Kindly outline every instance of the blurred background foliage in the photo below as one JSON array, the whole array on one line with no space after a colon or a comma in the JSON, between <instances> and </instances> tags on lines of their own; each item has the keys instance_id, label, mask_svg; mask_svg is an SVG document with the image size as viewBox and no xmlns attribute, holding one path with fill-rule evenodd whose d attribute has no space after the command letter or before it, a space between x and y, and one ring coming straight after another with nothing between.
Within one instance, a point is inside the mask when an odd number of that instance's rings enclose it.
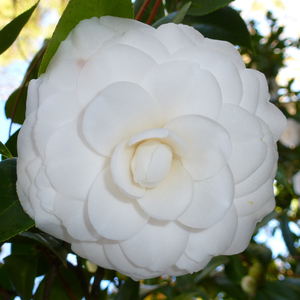
<instances>
[{"instance_id":1,"label":"blurred background foliage","mask_svg":"<svg viewBox=\"0 0 300 300\"><path fill-rule=\"evenodd\" d=\"M299 196L295 193L292 183L293 175L300 170L300 147L292 143L288 145L278 143L279 155L279 166L274 187L277 202L275 210L258 223L249 247L243 253L233 256L222 256L213 258L205 269L197 273L178 277L162 276L158 278L136 282L119 273L98 267L72 253L69 244L56 239L36 229L32 220L23 213L15 191L15 160L11 158L17 156L17 132L10 137L5 146L1 143L0 148L3 160L0 164L0 245L11 245L11 250L0 264L0 300L17 299L79 299L94 300L98 299L133 300L141 299L150 300L158 299L187 300L229 299L244 300L254 299L263 300L300 300L300 244ZM299 40L289 38L284 35L284 27L268 12L266 17L269 25L269 35L262 35L257 24L253 21L246 25L239 13L229 5L231 1L225 0L206 1L200 0L181 0L150 1L143 15L140 12L145 0L135 0L134 5L134 14L143 22L151 24L156 27L160 24L171 22L188 24L193 26L207 37L226 40L236 45L248 67L256 69L264 73L268 80L272 102L281 109L286 116L300 122L299 90L295 90L294 78L289 78L287 82L278 80L278 75L288 59L287 50L292 48L299 49ZM0 57L0 65L5 66L19 60L29 61L28 68L20 86L8 98L5 108L6 117L21 125L25 117L25 105L28 82L33 78L37 78L43 55L47 47L56 23L67 4L68 0L41 0L16 40ZM0 14L0 44L8 42L2 36L6 25L35 4L36 0L2 0ZM25 20L9 24L22 27Z\"/></svg>"}]
</instances>

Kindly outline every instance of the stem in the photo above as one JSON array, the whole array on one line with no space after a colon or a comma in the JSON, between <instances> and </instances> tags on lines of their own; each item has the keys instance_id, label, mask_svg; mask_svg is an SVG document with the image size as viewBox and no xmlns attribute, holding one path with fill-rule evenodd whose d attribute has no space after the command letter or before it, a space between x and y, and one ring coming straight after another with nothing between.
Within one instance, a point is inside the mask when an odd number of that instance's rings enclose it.
<instances>
[{"instance_id":1,"label":"stem","mask_svg":"<svg viewBox=\"0 0 300 300\"><path fill-rule=\"evenodd\" d=\"M11 121L9 129L9 139L11 135L11 131L14 118L16 111L21 95L30 76L34 68L38 62L44 54L47 48L47 45L41 52L34 63L33 64L29 71L27 73L20 87L20 90L16 99L12 112L11 117Z\"/></svg>"},{"instance_id":2,"label":"stem","mask_svg":"<svg viewBox=\"0 0 300 300\"><path fill-rule=\"evenodd\" d=\"M54 265L55 266L52 266L48 275L46 279L45 284L44 290L43 297L44 300L49 300L51 295L51 291L54 279L58 271L58 267Z\"/></svg>"},{"instance_id":3,"label":"stem","mask_svg":"<svg viewBox=\"0 0 300 300\"><path fill-rule=\"evenodd\" d=\"M135 20L139 21L143 15L145 11L151 0L145 0L145 1L141 8L140 9L140 10L135 18Z\"/></svg>"},{"instance_id":4,"label":"stem","mask_svg":"<svg viewBox=\"0 0 300 300\"><path fill-rule=\"evenodd\" d=\"M99 267L98 267L97 271L96 271L92 288L91 293L91 300L95 300L99 299L100 295L101 295L100 284L104 276L104 274L105 270L103 268Z\"/></svg>"},{"instance_id":5,"label":"stem","mask_svg":"<svg viewBox=\"0 0 300 300\"><path fill-rule=\"evenodd\" d=\"M150 15L147 21L147 24L150 25L151 25L152 22L158 9L160 5L162 0L156 0L156 2Z\"/></svg>"}]
</instances>

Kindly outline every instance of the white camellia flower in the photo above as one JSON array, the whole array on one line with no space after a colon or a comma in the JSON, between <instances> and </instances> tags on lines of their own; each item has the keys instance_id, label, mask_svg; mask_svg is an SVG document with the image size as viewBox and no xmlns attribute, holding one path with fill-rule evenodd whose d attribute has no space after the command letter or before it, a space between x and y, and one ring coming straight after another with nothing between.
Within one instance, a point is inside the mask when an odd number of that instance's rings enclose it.
<instances>
[{"instance_id":1,"label":"white camellia flower","mask_svg":"<svg viewBox=\"0 0 300 300\"><path fill-rule=\"evenodd\" d=\"M26 119L18 138L19 156L17 166L18 175L17 190L24 209L35 221L38 228L72 244L73 251L103 268L114 269L135 279L155 277L162 274L181 275L201 270L213 256L239 253L247 247L256 223L274 209L273 182L278 157L276 143L285 128L285 116L270 102L265 76L258 71L246 69L241 57L235 48L227 42L207 39L191 27L183 25L167 24L156 29L134 20L106 16L80 22L58 49L45 74L30 83L27 104Z\"/></svg>"},{"instance_id":2,"label":"white camellia flower","mask_svg":"<svg viewBox=\"0 0 300 300\"><path fill-rule=\"evenodd\" d=\"M282 135L280 139L280 142L285 146L290 148L294 148L300 144L300 124L295 120L291 118L289 118L288 120L287 118L287 123L286 128Z\"/></svg>"},{"instance_id":3,"label":"white camellia flower","mask_svg":"<svg viewBox=\"0 0 300 300\"><path fill-rule=\"evenodd\" d=\"M293 187L294 191L297 195L300 195L300 171L299 171L295 174L294 175L292 179L293 183Z\"/></svg>"}]
</instances>

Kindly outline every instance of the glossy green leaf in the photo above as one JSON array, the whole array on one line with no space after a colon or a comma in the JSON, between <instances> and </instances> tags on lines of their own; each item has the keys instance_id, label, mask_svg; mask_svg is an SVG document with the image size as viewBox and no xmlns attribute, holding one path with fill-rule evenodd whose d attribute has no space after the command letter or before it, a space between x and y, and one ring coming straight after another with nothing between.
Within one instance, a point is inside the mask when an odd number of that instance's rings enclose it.
<instances>
[{"instance_id":1,"label":"glossy green leaf","mask_svg":"<svg viewBox=\"0 0 300 300\"><path fill-rule=\"evenodd\" d=\"M39 72L40 75L45 72L50 61L53 56L56 52L61 42L66 39L71 30L83 19L88 19L94 17L99 17L107 15L116 16L126 18L133 18L133 8L132 4L130 0L117 0L113 1L109 0L71 0L68 4L59 21L43 59Z\"/></svg>"},{"instance_id":2,"label":"glossy green leaf","mask_svg":"<svg viewBox=\"0 0 300 300\"><path fill-rule=\"evenodd\" d=\"M3 263L0 267L0 285L6 290L13 290L13 286L12 285L8 274L6 265L4 264Z\"/></svg>"},{"instance_id":3,"label":"glossy green leaf","mask_svg":"<svg viewBox=\"0 0 300 300\"><path fill-rule=\"evenodd\" d=\"M29 9L14 19L8 24L0 31L0 55L4 52L11 46L18 36L23 27L25 26L37 6L39 2L39 1Z\"/></svg>"},{"instance_id":4,"label":"glossy green leaf","mask_svg":"<svg viewBox=\"0 0 300 300\"><path fill-rule=\"evenodd\" d=\"M8 159L0 162L0 242L8 239L28 229L34 225L34 221L25 213L19 201L16 190L16 182L17 178L16 173L16 159Z\"/></svg>"},{"instance_id":5,"label":"glossy green leaf","mask_svg":"<svg viewBox=\"0 0 300 300\"><path fill-rule=\"evenodd\" d=\"M227 5L233 1L234 0L216 0L212 1L202 0L192 0L192 4L187 14L189 15L198 16L202 16L210 13ZM186 4L190 0L184 0L180 2L180 6L178 7L181 7Z\"/></svg>"},{"instance_id":6,"label":"glossy green leaf","mask_svg":"<svg viewBox=\"0 0 300 300\"><path fill-rule=\"evenodd\" d=\"M230 261L225 267L225 272L228 277L232 282L240 284L242 278L248 274L248 271L246 267L242 264L242 260L236 255L228 257Z\"/></svg>"},{"instance_id":7,"label":"glossy green leaf","mask_svg":"<svg viewBox=\"0 0 300 300\"><path fill-rule=\"evenodd\" d=\"M129 278L124 282L126 283L122 284L116 297L115 300L138 300L139 298L139 281L135 281Z\"/></svg>"},{"instance_id":8,"label":"glossy green leaf","mask_svg":"<svg viewBox=\"0 0 300 300\"><path fill-rule=\"evenodd\" d=\"M51 236L41 233L35 233L27 231L20 234L20 236L28 238L34 240L38 242L44 246L49 249L54 253L55 253L57 257L61 260L64 265L66 266L66 260L68 253L67 249L65 249L62 245L62 243Z\"/></svg>"},{"instance_id":9,"label":"glossy green leaf","mask_svg":"<svg viewBox=\"0 0 300 300\"><path fill-rule=\"evenodd\" d=\"M178 11L173 12L160 19L152 25L154 28L158 28L160 25L173 22L173 23L177 24L182 22L191 3L192 2L189 2L185 5Z\"/></svg>"},{"instance_id":10,"label":"glossy green leaf","mask_svg":"<svg viewBox=\"0 0 300 300\"><path fill-rule=\"evenodd\" d=\"M291 231L289 227L289 219L287 215L285 215L281 218L280 222L280 226L282 233L283 238L287 247L289 251L292 256L297 256L298 254L296 249L294 245L295 240L294 239L293 233Z\"/></svg>"},{"instance_id":11,"label":"glossy green leaf","mask_svg":"<svg viewBox=\"0 0 300 300\"><path fill-rule=\"evenodd\" d=\"M52 284L51 291L50 300L73 300L74 298L80 300L84 297L81 285L76 274L72 270L68 269L62 266L58 269L58 272L55 277ZM43 296L45 284L48 278L47 274L40 284L34 296L33 300L43 300L44 298ZM70 295L70 291L72 293L73 299Z\"/></svg>"},{"instance_id":12,"label":"glossy green leaf","mask_svg":"<svg viewBox=\"0 0 300 300\"><path fill-rule=\"evenodd\" d=\"M287 280L281 280L283 281L276 280L278 281L266 282L265 284L260 290L262 293L268 297L268 299L277 300L299 300L300 291L300 287L298 285L294 284Z\"/></svg>"},{"instance_id":13,"label":"glossy green leaf","mask_svg":"<svg viewBox=\"0 0 300 300\"><path fill-rule=\"evenodd\" d=\"M0 154L6 158L12 159L13 157L11 153L7 147L0 141Z\"/></svg>"},{"instance_id":14,"label":"glossy green leaf","mask_svg":"<svg viewBox=\"0 0 300 300\"><path fill-rule=\"evenodd\" d=\"M205 36L209 38L228 41L235 45L243 46L249 49L253 49L252 48L250 37L246 24L240 16L239 13L230 7L227 6L209 14L204 16L186 16L183 22L185 24L191 25Z\"/></svg>"},{"instance_id":15,"label":"glossy green leaf","mask_svg":"<svg viewBox=\"0 0 300 300\"><path fill-rule=\"evenodd\" d=\"M252 256L258 260L266 267L267 267L271 260L272 256L272 252L269 248L264 245L251 243L247 248L245 251L246 251L246 253Z\"/></svg>"},{"instance_id":16,"label":"glossy green leaf","mask_svg":"<svg viewBox=\"0 0 300 300\"><path fill-rule=\"evenodd\" d=\"M5 145L10 151L13 157L17 157L18 156L17 151L17 138L20 130L17 130L8 140L5 144ZM2 158L3 160L3 157Z\"/></svg>"},{"instance_id":17,"label":"glossy green leaf","mask_svg":"<svg viewBox=\"0 0 300 300\"><path fill-rule=\"evenodd\" d=\"M194 282L196 284L209 275L214 269L223 264L227 264L229 262L229 258L226 256L217 256L219 257L214 257L208 264L195 279Z\"/></svg>"},{"instance_id":18,"label":"glossy green leaf","mask_svg":"<svg viewBox=\"0 0 300 300\"><path fill-rule=\"evenodd\" d=\"M12 254L4 259L9 276L12 283L14 287L20 296L22 300L28 300L32 299L32 292L36 275L37 265L37 257L30 255Z\"/></svg>"},{"instance_id":19,"label":"glossy green leaf","mask_svg":"<svg viewBox=\"0 0 300 300\"><path fill-rule=\"evenodd\" d=\"M13 119L13 123L23 124L25 119L26 102L27 96L27 89L29 88L25 87L21 93L21 88L19 87L10 95L6 102L5 107L5 111L6 117L11 119L17 98L19 97L18 105L17 105Z\"/></svg>"},{"instance_id":20,"label":"glossy green leaf","mask_svg":"<svg viewBox=\"0 0 300 300\"><path fill-rule=\"evenodd\" d=\"M278 183L283 185L291 195L295 195L294 194L293 190L290 184L287 179L285 171L282 165L280 164L278 164L277 174L276 175L276 179L278 182Z\"/></svg>"}]
</instances>

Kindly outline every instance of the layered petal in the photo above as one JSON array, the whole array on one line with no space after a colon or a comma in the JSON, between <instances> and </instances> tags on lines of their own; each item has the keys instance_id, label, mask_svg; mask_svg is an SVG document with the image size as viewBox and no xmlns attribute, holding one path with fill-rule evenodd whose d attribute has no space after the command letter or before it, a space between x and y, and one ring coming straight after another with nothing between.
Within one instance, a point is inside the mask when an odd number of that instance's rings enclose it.
<instances>
[{"instance_id":1,"label":"layered petal","mask_svg":"<svg viewBox=\"0 0 300 300\"><path fill-rule=\"evenodd\" d=\"M107 87L90 103L85 112L83 120L82 130L87 140L94 149L100 153L107 156L112 156L115 147L123 140L143 130L149 129L157 126L160 120L160 113L155 103L149 94L137 84L126 82L117 82Z\"/></svg>"},{"instance_id":2,"label":"layered petal","mask_svg":"<svg viewBox=\"0 0 300 300\"><path fill-rule=\"evenodd\" d=\"M203 70L195 63L188 61L171 61L158 66L152 70L142 83L142 85L150 94L157 104L163 114L162 125L181 115L194 114L202 115L213 119L217 119L220 113L222 105L222 98L221 91L215 77L210 72Z\"/></svg>"},{"instance_id":3,"label":"layered petal","mask_svg":"<svg viewBox=\"0 0 300 300\"><path fill-rule=\"evenodd\" d=\"M207 228L212 226L221 220L232 205L235 190L234 185L234 181L231 170L227 164L225 167L214 176L205 180L195 182L195 191L193 199L187 209L178 219L178 221L187 226L194 228Z\"/></svg>"},{"instance_id":4,"label":"layered petal","mask_svg":"<svg viewBox=\"0 0 300 300\"><path fill-rule=\"evenodd\" d=\"M194 194L194 183L189 173L180 165L173 163L169 173L162 183L155 188L147 189L144 197L137 200L141 208L150 216L158 220L176 220L185 210L193 198Z\"/></svg>"},{"instance_id":5,"label":"layered petal","mask_svg":"<svg viewBox=\"0 0 300 300\"><path fill-rule=\"evenodd\" d=\"M91 223L99 234L108 239L115 240L123 240L128 239L139 233L148 221L149 217L139 206L136 201L129 198L123 193L118 188L114 183L109 167L107 167L96 179L93 184L89 193L88 200L88 212Z\"/></svg>"},{"instance_id":6,"label":"layered petal","mask_svg":"<svg viewBox=\"0 0 300 300\"><path fill-rule=\"evenodd\" d=\"M155 271L163 271L173 265L182 255L187 244L189 236L189 232L184 228L174 222L160 221L151 218L149 221L138 234L127 240L120 242L120 245L125 255L129 258L131 262L139 266Z\"/></svg>"},{"instance_id":7,"label":"layered petal","mask_svg":"<svg viewBox=\"0 0 300 300\"><path fill-rule=\"evenodd\" d=\"M228 132L220 125L216 122L208 118L196 115L187 115L178 117L167 123L164 127L173 131L182 137L187 147L187 154L180 157L183 165L192 176L194 180L203 180L213 176L225 166L231 154L231 141Z\"/></svg>"},{"instance_id":8,"label":"layered petal","mask_svg":"<svg viewBox=\"0 0 300 300\"><path fill-rule=\"evenodd\" d=\"M93 151L85 141L77 122L72 122L60 128L52 135L47 144L45 153L46 158L45 160L46 172L54 188L63 195L69 197L76 199L85 199L93 182L99 173L109 164L109 160Z\"/></svg>"}]
</instances>

